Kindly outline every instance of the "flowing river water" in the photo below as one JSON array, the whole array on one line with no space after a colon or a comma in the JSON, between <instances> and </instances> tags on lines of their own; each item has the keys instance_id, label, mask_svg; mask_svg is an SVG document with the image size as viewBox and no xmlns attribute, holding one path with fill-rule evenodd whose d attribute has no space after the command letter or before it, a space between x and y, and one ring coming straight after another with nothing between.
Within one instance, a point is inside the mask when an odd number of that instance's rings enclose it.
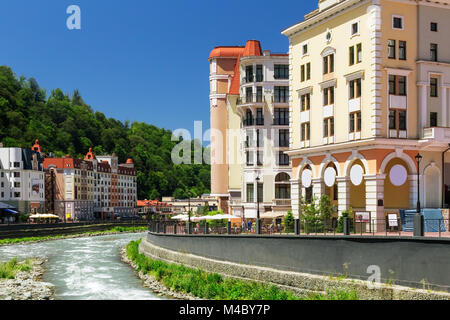
<instances>
[{"instance_id":1,"label":"flowing river water","mask_svg":"<svg viewBox=\"0 0 450 320\"><path fill-rule=\"evenodd\" d=\"M6 261L14 257L21 259L32 257L45 257L49 260L46 265L47 270L43 277L43 281L55 284L55 299L86 300L120 300L124 299L131 300L150 300L161 299L150 290L143 287L141 281L135 274L131 267L120 260L119 248L125 245L129 242L143 237L146 233L133 233L102 236L56 240L30 244L22 244L7 246L0 246L0 261Z\"/></svg>"}]
</instances>

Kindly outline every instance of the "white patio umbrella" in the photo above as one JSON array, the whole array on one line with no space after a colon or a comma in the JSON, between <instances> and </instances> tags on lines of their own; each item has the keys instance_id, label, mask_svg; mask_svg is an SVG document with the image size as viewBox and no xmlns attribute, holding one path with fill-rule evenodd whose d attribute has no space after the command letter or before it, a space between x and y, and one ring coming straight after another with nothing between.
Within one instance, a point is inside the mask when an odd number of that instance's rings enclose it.
<instances>
[{"instance_id":1,"label":"white patio umbrella","mask_svg":"<svg viewBox=\"0 0 450 320\"><path fill-rule=\"evenodd\" d=\"M277 217L282 217L286 215L286 213L279 212L275 212L271 211L272 212L265 212L261 214L260 215L261 218L272 219L279 218Z\"/></svg>"},{"instance_id":2,"label":"white patio umbrella","mask_svg":"<svg viewBox=\"0 0 450 320\"><path fill-rule=\"evenodd\" d=\"M171 218L172 219L176 220L180 220L187 219L188 217L188 215L184 214L179 214L181 215L177 215Z\"/></svg>"}]
</instances>

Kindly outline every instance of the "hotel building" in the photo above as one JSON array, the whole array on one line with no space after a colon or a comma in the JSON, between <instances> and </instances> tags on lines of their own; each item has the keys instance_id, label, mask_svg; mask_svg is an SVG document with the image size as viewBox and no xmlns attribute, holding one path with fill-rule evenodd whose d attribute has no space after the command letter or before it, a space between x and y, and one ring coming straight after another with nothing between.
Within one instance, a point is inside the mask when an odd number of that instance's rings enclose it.
<instances>
[{"instance_id":1,"label":"hotel building","mask_svg":"<svg viewBox=\"0 0 450 320\"><path fill-rule=\"evenodd\" d=\"M417 172L420 180L420 200L422 207L433 208L449 207L448 187L450 183L450 155L446 153L450 142L449 88L450 84L450 43L446 31L450 30L450 1L364 0L320 0L317 9L305 16L304 20L282 31L289 39L290 91L290 149L288 153L292 162L292 207L294 214L298 214L298 199L328 194L340 213L352 207L354 211L370 212L372 219L384 219L386 213L417 207ZM415 156L419 153L423 156L418 173Z\"/></svg>"},{"instance_id":2,"label":"hotel building","mask_svg":"<svg viewBox=\"0 0 450 320\"><path fill-rule=\"evenodd\" d=\"M290 208L290 179L291 170L289 158L284 152L288 150L289 144L289 58L287 54L274 54L267 50L263 51L259 41L249 40L245 46L217 47L212 50L209 57L210 67L210 103L211 125L211 195L219 199L219 208L225 212L244 218L255 218L257 214L257 202L260 206L260 213L276 211L284 215Z\"/></svg>"},{"instance_id":3,"label":"hotel building","mask_svg":"<svg viewBox=\"0 0 450 320\"><path fill-rule=\"evenodd\" d=\"M38 141L36 140L35 144L32 149L12 148L6 148L0 147L0 201L16 208L19 212L24 214L45 212L45 199L43 161Z\"/></svg>"},{"instance_id":4,"label":"hotel building","mask_svg":"<svg viewBox=\"0 0 450 320\"><path fill-rule=\"evenodd\" d=\"M64 158L44 158L44 167L46 171L47 209L57 215L64 220L74 220L109 219L121 216L128 216L136 213L135 211L137 195L136 171L132 160L128 159L125 164L118 164L117 156L96 156L90 148L84 159L75 159L68 156Z\"/></svg>"}]
</instances>

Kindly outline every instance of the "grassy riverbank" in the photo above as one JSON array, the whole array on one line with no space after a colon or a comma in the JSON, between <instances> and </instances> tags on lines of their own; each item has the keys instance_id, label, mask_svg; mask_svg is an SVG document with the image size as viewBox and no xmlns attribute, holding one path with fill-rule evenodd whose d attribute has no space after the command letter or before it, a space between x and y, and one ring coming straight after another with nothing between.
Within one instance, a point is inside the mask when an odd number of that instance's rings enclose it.
<instances>
[{"instance_id":1,"label":"grassy riverbank","mask_svg":"<svg viewBox=\"0 0 450 320\"><path fill-rule=\"evenodd\" d=\"M134 262L137 266L139 271L153 276L165 286L175 291L190 294L203 299L218 300L357 300L358 298L355 291L344 291L328 292L326 295L316 294L305 296L299 296L290 291L284 291L276 286L252 281L248 281L230 278L225 278L216 273L210 273L197 269L189 268L182 265L168 263L152 259L140 253L138 249L140 240L130 242L126 247L128 258Z\"/></svg>"},{"instance_id":2,"label":"grassy riverbank","mask_svg":"<svg viewBox=\"0 0 450 320\"><path fill-rule=\"evenodd\" d=\"M86 236L102 235L118 233L127 232L127 233L136 232L143 232L147 230L147 226L137 227L123 227L117 226L115 227L101 231L92 231L80 233L65 235L58 235L37 237L15 238L4 239L0 240L0 245L15 244L30 242L36 242L50 240L79 237Z\"/></svg>"},{"instance_id":3,"label":"grassy riverbank","mask_svg":"<svg viewBox=\"0 0 450 320\"><path fill-rule=\"evenodd\" d=\"M32 263L31 259L27 259L23 262L19 262L17 258L12 258L12 259L6 262L0 262L0 279L14 279L17 273L17 272L21 271L26 272L31 270L32 268Z\"/></svg>"}]
</instances>

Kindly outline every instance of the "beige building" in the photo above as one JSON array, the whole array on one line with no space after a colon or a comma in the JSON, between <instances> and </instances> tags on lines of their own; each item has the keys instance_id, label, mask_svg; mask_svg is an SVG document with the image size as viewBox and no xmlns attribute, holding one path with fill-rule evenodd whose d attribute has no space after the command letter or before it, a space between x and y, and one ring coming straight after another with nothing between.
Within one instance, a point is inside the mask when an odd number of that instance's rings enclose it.
<instances>
[{"instance_id":1,"label":"beige building","mask_svg":"<svg viewBox=\"0 0 450 320\"><path fill-rule=\"evenodd\" d=\"M351 207L355 210L370 212L372 219L384 220L386 212L397 212L401 209L415 208L417 200L417 167L415 157L419 152L423 157L419 172L421 189L420 200L423 207L438 208L448 205L449 200L445 192L450 181L450 159L446 154L444 164L441 157L450 142L449 114L450 58L450 44L446 32L450 26L450 1L352 0L327 0L318 2L318 9L306 15L304 20L282 31L289 39L290 67L290 119L291 141L289 154L292 161L292 209L298 215L298 199L328 194L341 213Z\"/></svg>"},{"instance_id":2,"label":"beige building","mask_svg":"<svg viewBox=\"0 0 450 320\"><path fill-rule=\"evenodd\" d=\"M256 218L258 202L260 206L260 212L275 211L285 214L290 208L290 178L291 170L289 158L284 152L288 150L289 144L289 60L287 54L277 54L262 50L259 41L249 40L244 47L216 47L210 54L211 146L211 182L212 194L220 199L220 209L241 218Z\"/></svg>"}]
</instances>

